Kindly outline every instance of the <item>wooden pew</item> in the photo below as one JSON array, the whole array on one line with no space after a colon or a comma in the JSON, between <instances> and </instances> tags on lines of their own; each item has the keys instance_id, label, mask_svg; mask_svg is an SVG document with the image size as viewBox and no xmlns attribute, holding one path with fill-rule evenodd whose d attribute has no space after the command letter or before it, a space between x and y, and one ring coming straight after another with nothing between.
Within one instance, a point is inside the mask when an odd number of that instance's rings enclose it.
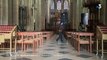
<instances>
[{"instance_id":1,"label":"wooden pew","mask_svg":"<svg viewBox=\"0 0 107 60\"><path fill-rule=\"evenodd\" d=\"M32 51L35 52L35 49L41 45L42 45L43 41L43 37L42 32L18 32L18 37L17 44L20 44L21 45L21 49L22 51L26 51L27 50L29 45L32 45Z\"/></svg>"},{"instance_id":2,"label":"wooden pew","mask_svg":"<svg viewBox=\"0 0 107 60\"><path fill-rule=\"evenodd\" d=\"M10 55L12 55L11 52L14 50L16 53L16 37L17 33L16 35L17 30L17 26L9 25L0 25L0 39L1 37L0 42L0 47L1 45L0 50L3 51L9 50L10 52ZM5 46L4 44L6 44L6 42L10 44L8 45Z\"/></svg>"},{"instance_id":3,"label":"wooden pew","mask_svg":"<svg viewBox=\"0 0 107 60\"><path fill-rule=\"evenodd\" d=\"M97 30L96 34L97 40L96 39L97 44L97 48L96 53L97 51L96 55L98 55L100 50L99 49L99 42L101 46L101 58L105 57L104 56L104 53L107 53L107 52L104 51L104 42L107 42L107 26L97 26Z\"/></svg>"}]
</instances>

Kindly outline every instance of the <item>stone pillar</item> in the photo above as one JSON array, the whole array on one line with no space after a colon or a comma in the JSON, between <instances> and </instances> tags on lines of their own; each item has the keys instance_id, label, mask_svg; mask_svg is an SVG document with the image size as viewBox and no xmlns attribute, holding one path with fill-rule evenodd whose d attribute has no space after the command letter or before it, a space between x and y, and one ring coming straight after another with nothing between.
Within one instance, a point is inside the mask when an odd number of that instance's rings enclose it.
<instances>
[{"instance_id":1,"label":"stone pillar","mask_svg":"<svg viewBox=\"0 0 107 60\"><path fill-rule=\"evenodd\" d=\"M73 4L72 5L73 9L72 16L73 20L72 18L72 24L73 26L72 27L74 31L76 28L75 19L76 21L76 4L77 0L73 0L72 2Z\"/></svg>"},{"instance_id":2,"label":"stone pillar","mask_svg":"<svg viewBox=\"0 0 107 60\"><path fill-rule=\"evenodd\" d=\"M26 24L25 29L27 29L27 31L34 31L34 24L33 13L32 2L33 4L32 0L24 0L24 6L26 7L27 13L26 11L27 15L26 20Z\"/></svg>"},{"instance_id":3,"label":"stone pillar","mask_svg":"<svg viewBox=\"0 0 107 60\"><path fill-rule=\"evenodd\" d=\"M0 0L0 26L2 23L2 0Z\"/></svg>"},{"instance_id":4,"label":"stone pillar","mask_svg":"<svg viewBox=\"0 0 107 60\"><path fill-rule=\"evenodd\" d=\"M42 23L41 19L42 17L42 13L41 10L42 12L41 7L42 3L41 5L42 0L39 0L39 31L40 31L42 26L41 21Z\"/></svg>"},{"instance_id":5,"label":"stone pillar","mask_svg":"<svg viewBox=\"0 0 107 60\"><path fill-rule=\"evenodd\" d=\"M33 12L34 14L33 9L33 5L32 7L33 1L34 0L29 0L29 2L27 3L29 3L28 7L29 11L29 31L34 31L34 17L32 16L34 16Z\"/></svg>"},{"instance_id":6,"label":"stone pillar","mask_svg":"<svg viewBox=\"0 0 107 60\"><path fill-rule=\"evenodd\" d=\"M9 21L9 19L8 19L10 15L9 14L9 4L8 6L9 2L8 4L9 0L0 0L0 24L3 25L8 25Z\"/></svg>"},{"instance_id":7,"label":"stone pillar","mask_svg":"<svg viewBox=\"0 0 107 60\"><path fill-rule=\"evenodd\" d=\"M100 14L100 18L101 16L100 21L100 22L107 25L107 20L105 19L107 19L106 15L107 17L106 13L107 15L107 7L106 9L107 5L107 1L105 0L100 0L102 8L101 7Z\"/></svg>"},{"instance_id":8,"label":"stone pillar","mask_svg":"<svg viewBox=\"0 0 107 60\"><path fill-rule=\"evenodd\" d=\"M13 0L13 6L12 4L13 8L13 11L12 9L13 15L12 14L13 18L12 16L13 19L12 24L15 25L17 24L18 26L19 14L19 0Z\"/></svg>"},{"instance_id":9,"label":"stone pillar","mask_svg":"<svg viewBox=\"0 0 107 60\"><path fill-rule=\"evenodd\" d=\"M36 0L35 5L35 31L39 30L38 29L38 0Z\"/></svg>"},{"instance_id":10,"label":"stone pillar","mask_svg":"<svg viewBox=\"0 0 107 60\"><path fill-rule=\"evenodd\" d=\"M8 20L9 20L8 23L10 26L13 22L13 0L9 0L8 3L8 8L9 6L8 11L8 17L9 15Z\"/></svg>"},{"instance_id":11,"label":"stone pillar","mask_svg":"<svg viewBox=\"0 0 107 60\"><path fill-rule=\"evenodd\" d=\"M81 17L82 7L82 0L73 0L73 29L76 29L76 32L78 30L79 22L81 21Z\"/></svg>"},{"instance_id":12,"label":"stone pillar","mask_svg":"<svg viewBox=\"0 0 107 60\"><path fill-rule=\"evenodd\" d=\"M46 7L46 1L45 0L41 0L41 29L44 30L45 30L45 21L46 15L45 17L46 14L46 10L47 12Z\"/></svg>"},{"instance_id":13,"label":"stone pillar","mask_svg":"<svg viewBox=\"0 0 107 60\"><path fill-rule=\"evenodd\" d=\"M68 9L69 7L68 12L68 20L70 27L72 23L71 22L72 19L71 14L72 9L71 8L71 0L68 0L68 7L69 5ZM71 27L68 28L71 29Z\"/></svg>"},{"instance_id":14,"label":"stone pillar","mask_svg":"<svg viewBox=\"0 0 107 60\"><path fill-rule=\"evenodd\" d=\"M74 1L70 0L69 4L70 8L69 6L70 14L69 18L70 16L70 29L74 30L73 29L73 2Z\"/></svg>"},{"instance_id":15,"label":"stone pillar","mask_svg":"<svg viewBox=\"0 0 107 60\"><path fill-rule=\"evenodd\" d=\"M81 20L81 15L83 7L81 6L83 6L82 3L83 3L82 0L77 0L77 10L76 8L77 12L77 13L76 17L77 15L76 21L77 19L76 24L76 28L78 31L78 27Z\"/></svg>"},{"instance_id":16,"label":"stone pillar","mask_svg":"<svg viewBox=\"0 0 107 60\"><path fill-rule=\"evenodd\" d=\"M47 0L48 4L47 5L47 23L51 22L50 21L50 0Z\"/></svg>"},{"instance_id":17,"label":"stone pillar","mask_svg":"<svg viewBox=\"0 0 107 60\"><path fill-rule=\"evenodd\" d=\"M48 7L47 6L46 7L47 3L45 0L37 0L36 3L37 1L36 5L36 9L35 13L36 11L35 15L36 13L35 18L36 16L35 21L35 31L42 31L40 30L45 29L45 20L46 16L44 15L46 15L46 11L49 13L47 10Z\"/></svg>"},{"instance_id":18,"label":"stone pillar","mask_svg":"<svg viewBox=\"0 0 107 60\"><path fill-rule=\"evenodd\" d=\"M106 1L106 16L105 14L106 18L105 20L106 22L106 26L107 24L107 0Z\"/></svg>"},{"instance_id":19,"label":"stone pillar","mask_svg":"<svg viewBox=\"0 0 107 60\"><path fill-rule=\"evenodd\" d=\"M3 6L2 10L3 8L2 13L2 24L7 25L8 25L8 0L2 0L2 8Z\"/></svg>"},{"instance_id":20,"label":"stone pillar","mask_svg":"<svg viewBox=\"0 0 107 60\"><path fill-rule=\"evenodd\" d=\"M38 31L39 25L39 0L36 0L36 6L35 4L36 9L35 14L35 31Z\"/></svg>"},{"instance_id":21,"label":"stone pillar","mask_svg":"<svg viewBox=\"0 0 107 60\"><path fill-rule=\"evenodd\" d=\"M41 15L41 4L42 0L36 0L36 9L35 13L36 11L35 15L36 13L35 20L35 31L40 31L42 26L41 21L42 21L41 18L42 18Z\"/></svg>"}]
</instances>

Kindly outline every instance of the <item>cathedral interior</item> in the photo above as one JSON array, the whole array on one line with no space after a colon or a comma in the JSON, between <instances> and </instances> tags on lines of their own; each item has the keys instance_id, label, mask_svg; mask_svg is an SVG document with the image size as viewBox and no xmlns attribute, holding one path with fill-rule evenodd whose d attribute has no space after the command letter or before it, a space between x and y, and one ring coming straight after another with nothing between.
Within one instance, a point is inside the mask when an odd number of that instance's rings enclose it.
<instances>
[{"instance_id":1,"label":"cathedral interior","mask_svg":"<svg viewBox=\"0 0 107 60\"><path fill-rule=\"evenodd\" d=\"M107 60L107 0L0 0L0 60L46 60Z\"/></svg>"}]
</instances>

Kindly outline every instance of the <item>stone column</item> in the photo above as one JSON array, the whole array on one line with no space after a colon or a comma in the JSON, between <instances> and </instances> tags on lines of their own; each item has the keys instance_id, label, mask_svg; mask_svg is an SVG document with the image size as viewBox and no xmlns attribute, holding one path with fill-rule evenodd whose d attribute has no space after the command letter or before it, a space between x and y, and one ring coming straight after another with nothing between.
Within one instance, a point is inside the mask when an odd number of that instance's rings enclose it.
<instances>
[{"instance_id":1,"label":"stone column","mask_svg":"<svg viewBox=\"0 0 107 60\"><path fill-rule=\"evenodd\" d=\"M72 5L73 9L72 16L72 24L73 26L72 27L74 31L76 28L75 19L76 21L76 4L77 0L73 0L72 2L73 4Z\"/></svg>"},{"instance_id":2,"label":"stone column","mask_svg":"<svg viewBox=\"0 0 107 60\"><path fill-rule=\"evenodd\" d=\"M77 10L76 8L77 12L77 13L76 17L77 15L76 19L77 17L76 21L77 19L76 24L76 28L78 31L79 24L81 21L81 14L83 10L83 0L77 0Z\"/></svg>"},{"instance_id":3,"label":"stone column","mask_svg":"<svg viewBox=\"0 0 107 60\"><path fill-rule=\"evenodd\" d=\"M2 0L2 8L3 6L2 10L3 8L2 13L2 24L7 25L8 25L8 0Z\"/></svg>"},{"instance_id":4,"label":"stone column","mask_svg":"<svg viewBox=\"0 0 107 60\"><path fill-rule=\"evenodd\" d=\"M8 2L8 8L9 6L8 11L8 17L9 15L8 20L9 20L8 23L10 26L13 22L13 2L14 1L10 0Z\"/></svg>"},{"instance_id":5,"label":"stone column","mask_svg":"<svg viewBox=\"0 0 107 60\"><path fill-rule=\"evenodd\" d=\"M0 26L2 23L2 0L0 0Z\"/></svg>"},{"instance_id":6,"label":"stone column","mask_svg":"<svg viewBox=\"0 0 107 60\"><path fill-rule=\"evenodd\" d=\"M81 19L82 6L82 0L73 0L73 29L79 30L78 29L79 23Z\"/></svg>"},{"instance_id":7,"label":"stone column","mask_svg":"<svg viewBox=\"0 0 107 60\"><path fill-rule=\"evenodd\" d=\"M36 6L35 4L36 9L35 14L35 31L38 31L39 29L38 30L39 26L39 0L36 0Z\"/></svg>"},{"instance_id":8,"label":"stone column","mask_svg":"<svg viewBox=\"0 0 107 60\"><path fill-rule=\"evenodd\" d=\"M46 10L47 12L46 7L46 1L45 0L41 0L41 24L40 22L41 26L41 29L44 30L45 30L45 21L46 15L45 17L46 13Z\"/></svg>"},{"instance_id":9,"label":"stone column","mask_svg":"<svg viewBox=\"0 0 107 60\"><path fill-rule=\"evenodd\" d=\"M36 9L35 13L36 11L35 15L36 13L35 20L35 31L40 31L41 29L41 17L42 19L41 14L41 1L43 0L36 0Z\"/></svg>"},{"instance_id":10,"label":"stone column","mask_svg":"<svg viewBox=\"0 0 107 60\"><path fill-rule=\"evenodd\" d=\"M35 19L36 15L35 17L36 11L35 13L36 9L36 6L35 8L36 2L36 0L32 0L32 6L33 12L32 10L33 14L32 12L33 16L33 24L34 28L33 28L35 32L35 27L36 29L35 24Z\"/></svg>"},{"instance_id":11,"label":"stone column","mask_svg":"<svg viewBox=\"0 0 107 60\"><path fill-rule=\"evenodd\" d=\"M13 14L12 17L13 15L13 20L12 24L15 25L17 24L18 26L19 14L19 0L13 0L13 6L12 4L13 8L13 12L12 10Z\"/></svg>"},{"instance_id":12,"label":"stone column","mask_svg":"<svg viewBox=\"0 0 107 60\"><path fill-rule=\"evenodd\" d=\"M35 5L35 31L39 30L38 29L38 0L36 0Z\"/></svg>"},{"instance_id":13,"label":"stone column","mask_svg":"<svg viewBox=\"0 0 107 60\"><path fill-rule=\"evenodd\" d=\"M43 21L41 21L42 17L42 8L41 10L42 3L41 5L42 0L39 0L39 30L40 32L42 26L41 22Z\"/></svg>"},{"instance_id":14,"label":"stone column","mask_svg":"<svg viewBox=\"0 0 107 60\"><path fill-rule=\"evenodd\" d=\"M26 11L27 15L26 20L26 24L25 29L27 29L27 31L33 31L34 29L34 24L33 15L32 11L33 12L32 4L32 0L24 0L24 6L26 7L27 13Z\"/></svg>"},{"instance_id":15,"label":"stone column","mask_svg":"<svg viewBox=\"0 0 107 60\"><path fill-rule=\"evenodd\" d=\"M100 14L99 12L101 19L100 17L100 22L107 25L107 20L105 19L107 19L106 15L107 17L106 13L107 15L107 7L106 9L107 5L107 1L105 0L100 0L102 8L100 10Z\"/></svg>"},{"instance_id":16,"label":"stone column","mask_svg":"<svg viewBox=\"0 0 107 60\"><path fill-rule=\"evenodd\" d=\"M73 25L72 26L73 21L72 23L73 20L72 15L73 17L72 13L73 15L73 5L72 7L73 3L72 5L72 0L68 0L69 2L69 17L68 15L69 21L69 27L70 25L69 29L72 29Z\"/></svg>"},{"instance_id":17,"label":"stone column","mask_svg":"<svg viewBox=\"0 0 107 60\"><path fill-rule=\"evenodd\" d=\"M106 18L105 20L106 22L106 26L107 24L107 0L106 1L106 16L105 14Z\"/></svg>"},{"instance_id":18,"label":"stone column","mask_svg":"<svg viewBox=\"0 0 107 60\"><path fill-rule=\"evenodd\" d=\"M47 0L48 4L47 5L47 23L51 22L50 21L50 0Z\"/></svg>"},{"instance_id":19,"label":"stone column","mask_svg":"<svg viewBox=\"0 0 107 60\"><path fill-rule=\"evenodd\" d=\"M72 19L71 14L71 10L72 12L71 5L71 0L68 0L68 7L69 5L68 9L69 7L68 12L68 22L71 27L71 23L72 25L71 21L71 17ZM70 30L72 28L70 27L69 27Z\"/></svg>"},{"instance_id":20,"label":"stone column","mask_svg":"<svg viewBox=\"0 0 107 60\"><path fill-rule=\"evenodd\" d=\"M34 31L34 16L33 18L34 14L33 10L35 10L32 8L35 8L31 5L33 4L33 0L29 0L29 8L28 6L29 10L29 20L30 18L29 23L30 21L29 26L30 30L29 28L30 31Z\"/></svg>"},{"instance_id":21,"label":"stone column","mask_svg":"<svg viewBox=\"0 0 107 60\"><path fill-rule=\"evenodd\" d=\"M1 26L2 24L7 25L8 23L8 0L0 0L0 22Z\"/></svg>"}]
</instances>

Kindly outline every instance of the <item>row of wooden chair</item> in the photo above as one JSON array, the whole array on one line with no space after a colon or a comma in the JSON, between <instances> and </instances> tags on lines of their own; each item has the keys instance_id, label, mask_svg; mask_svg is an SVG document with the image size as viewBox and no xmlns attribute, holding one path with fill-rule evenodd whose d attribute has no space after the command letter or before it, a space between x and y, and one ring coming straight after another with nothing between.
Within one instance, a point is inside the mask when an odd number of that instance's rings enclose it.
<instances>
[{"instance_id":1,"label":"row of wooden chair","mask_svg":"<svg viewBox=\"0 0 107 60\"><path fill-rule=\"evenodd\" d=\"M50 32L47 31L43 32L18 32L16 33L17 37L16 45L17 43L19 47L20 46L22 51L26 51L28 48L28 46L32 45L32 49L34 53L35 50L37 46L38 47L42 45L43 44L43 40L45 40L42 38L50 39L52 37L53 33L49 31ZM5 39L8 37L11 37L9 35L5 35L4 37L4 35L0 35L0 39L1 37L0 42L1 43L5 43ZM45 34L45 35L44 36L44 34ZM14 41L14 43L15 43L15 42ZM12 43L11 42L11 44L12 44Z\"/></svg>"},{"instance_id":2,"label":"row of wooden chair","mask_svg":"<svg viewBox=\"0 0 107 60\"><path fill-rule=\"evenodd\" d=\"M42 45L43 41L43 37L42 32L18 32L18 33L17 37L18 35L17 42L20 46L21 44L21 50L23 51L27 50L29 45L32 45L32 49L34 53L35 51L35 49L41 45Z\"/></svg>"},{"instance_id":3,"label":"row of wooden chair","mask_svg":"<svg viewBox=\"0 0 107 60\"><path fill-rule=\"evenodd\" d=\"M53 32L51 31L44 31L40 32L17 32L17 37L18 35L17 41L18 45L20 45L22 51L24 51L28 50L28 47L32 45L32 51L35 52L36 50L35 49L43 44L44 38L48 39L47 40L51 38L53 34Z\"/></svg>"},{"instance_id":4,"label":"row of wooden chair","mask_svg":"<svg viewBox=\"0 0 107 60\"><path fill-rule=\"evenodd\" d=\"M6 50L10 50L10 55L13 51L13 49L16 53L16 50L17 46L20 46L21 50L24 51L28 50L29 46L32 46L32 51L34 52L36 48L37 47L41 46L43 44L43 40L45 40L42 38L47 38L48 39L52 37L53 33L52 31L48 31L34 32L18 32L17 30L17 26L9 25L0 25L0 52L2 49L2 51Z\"/></svg>"},{"instance_id":5,"label":"row of wooden chair","mask_svg":"<svg viewBox=\"0 0 107 60\"><path fill-rule=\"evenodd\" d=\"M77 49L78 52L80 52L81 45L85 45L87 50L90 52L92 52L92 46L93 42L92 37L93 36L95 35L93 33L85 32L66 32L67 35L68 33L67 37L71 37L70 42L71 40L71 44L75 47L73 48ZM88 46L88 47L87 48L87 46Z\"/></svg>"}]
</instances>

